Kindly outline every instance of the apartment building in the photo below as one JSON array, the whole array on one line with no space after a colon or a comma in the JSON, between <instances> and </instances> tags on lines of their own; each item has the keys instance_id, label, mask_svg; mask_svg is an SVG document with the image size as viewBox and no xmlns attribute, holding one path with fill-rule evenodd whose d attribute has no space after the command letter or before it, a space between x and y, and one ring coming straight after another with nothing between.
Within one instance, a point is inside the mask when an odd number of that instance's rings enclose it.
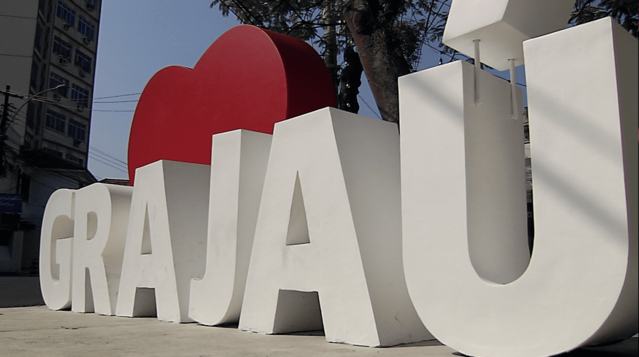
<instances>
[{"instance_id":1,"label":"apartment building","mask_svg":"<svg viewBox=\"0 0 639 357\"><path fill-rule=\"evenodd\" d=\"M1 0L0 5L0 102L3 118L0 124L0 273L24 271L37 262L40 228L45 205L51 193L60 188L80 188L96 181L87 169L91 112L101 6L101 0Z\"/></svg>"}]
</instances>

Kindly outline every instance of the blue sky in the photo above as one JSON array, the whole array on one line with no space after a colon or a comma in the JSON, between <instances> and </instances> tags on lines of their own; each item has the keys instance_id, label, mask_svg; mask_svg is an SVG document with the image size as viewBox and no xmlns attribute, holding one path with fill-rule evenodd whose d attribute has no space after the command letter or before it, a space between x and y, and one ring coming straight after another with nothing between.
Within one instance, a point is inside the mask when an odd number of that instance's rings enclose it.
<instances>
[{"instance_id":1,"label":"blue sky","mask_svg":"<svg viewBox=\"0 0 639 357\"><path fill-rule=\"evenodd\" d=\"M129 178L125 166L129 132L138 95L128 95L142 92L149 79L162 68L172 65L178 65L192 68L212 42L226 31L239 23L233 16L223 17L217 8L209 8L211 0L104 0L100 25L90 146L89 170L98 178ZM360 104L360 114L372 117L378 117L377 109L365 79L363 81ZM425 47L420 69L436 66L440 55Z\"/></svg>"},{"instance_id":2,"label":"blue sky","mask_svg":"<svg viewBox=\"0 0 639 357\"><path fill-rule=\"evenodd\" d=\"M158 70L171 65L179 65L192 68L200 57L215 39L229 29L240 24L233 16L223 17L217 8L209 8L210 0L105 0L103 4L99 36L92 123L90 144L92 148L88 168L98 178L128 178L121 162L126 162L128 137L138 95L104 98L141 92L148 81ZM377 108L367 87L363 96L370 106ZM376 117L362 102L360 114Z\"/></svg>"},{"instance_id":3,"label":"blue sky","mask_svg":"<svg viewBox=\"0 0 639 357\"><path fill-rule=\"evenodd\" d=\"M91 150L89 161L89 169L97 178L127 178L128 175L121 162L126 162L129 131L138 95L122 96L127 94L140 93L150 78L159 70L170 65L178 65L193 67L202 54L214 40L231 27L240 24L233 18L223 18L218 10L209 8L210 1L205 0L104 0L102 7L102 14L100 26L94 96L94 101L90 142ZM98 103L100 102L121 102L119 103ZM118 97L99 99L114 96Z\"/></svg>"}]
</instances>

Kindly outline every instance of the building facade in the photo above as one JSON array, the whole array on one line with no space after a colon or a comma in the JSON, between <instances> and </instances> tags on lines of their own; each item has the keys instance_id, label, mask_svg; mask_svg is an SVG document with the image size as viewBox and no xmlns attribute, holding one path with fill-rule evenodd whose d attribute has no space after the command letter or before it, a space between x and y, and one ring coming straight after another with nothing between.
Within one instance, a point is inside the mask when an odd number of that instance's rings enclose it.
<instances>
[{"instance_id":1,"label":"building facade","mask_svg":"<svg viewBox=\"0 0 639 357\"><path fill-rule=\"evenodd\" d=\"M50 194L60 188L78 188L96 181L87 169L91 112L101 6L101 0L1 0L0 5L0 103L3 117L0 128L0 273L24 271L37 262L40 226L45 206Z\"/></svg>"}]
</instances>

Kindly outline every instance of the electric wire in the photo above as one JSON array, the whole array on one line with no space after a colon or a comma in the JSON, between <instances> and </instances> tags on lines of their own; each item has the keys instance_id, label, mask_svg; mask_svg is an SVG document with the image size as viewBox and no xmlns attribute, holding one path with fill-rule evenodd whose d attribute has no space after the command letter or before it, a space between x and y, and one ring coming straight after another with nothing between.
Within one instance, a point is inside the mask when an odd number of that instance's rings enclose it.
<instances>
[{"instance_id":1,"label":"electric wire","mask_svg":"<svg viewBox=\"0 0 639 357\"><path fill-rule=\"evenodd\" d=\"M103 151L93 146L89 146L91 147L89 148L95 152L99 153L112 159L123 165L128 167L126 162Z\"/></svg>"},{"instance_id":2,"label":"electric wire","mask_svg":"<svg viewBox=\"0 0 639 357\"><path fill-rule=\"evenodd\" d=\"M142 94L141 91L140 93L124 94L118 95L106 96L93 98L94 100L115 98L122 97L138 95Z\"/></svg>"},{"instance_id":3,"label":"electric wire","mask_svg":"<svg viewBox=\"0 0 639 357\"><path fill-rule=\"evenodd\" d=\"M122 103L128 103L137 102L140 100L133 100L115 101L95 101L94 99L93 103L96 104L105 104Z\"/></svg>"},{"instance_id":4,"label":"electric wire","mask_svg":"<svg viewBox=\"0 0 639 357\"><path fill-rule=\"evenodd\" d=\"M93 152L89 152L89 156L94 159L99 160L104 163L106 164L107 162L110 163L110 167L112 165L113 168L116 168L124 172L128 172L128 168L122 166L115 162L114 162L103 156L98 155L98 154Z\"/></svg>"},{"instance_id":5,"label":"electric wire","mask_svg":"<svg viewBox=\"0 0 639 357\"><path fill-rule=\"evenodd\" d=\"M100 163L113 168L124 173L128 174L128 171L125 170L119 167L117 167L105 161L103 161L94 156L90 153L89 156L91 159L96 161Z\"/></svg>"},{"instance_id":6,"label":"electric wire","mask_svg":"<svg viewBox=\"0 0 639 357\"><path fill-rule=\"evenodd\" d=\"M358 94L358 98L360 98L369 109L380 119L382 119L378 113L366 102L362 96Z\"/></svg>"},{"instance_id":7,"label":"electric wire","mask_svg":"<svg viewBox=\"0 0 639 357\"><path fill-rule=\"evenodd\" d=\"M117 166L122 170L128 172L128 166L115 160L111 159L105 155L93 151L89 151L89 155L95 158L98 158L102 160L105 160Z\"/></svg>"}]
</instances>

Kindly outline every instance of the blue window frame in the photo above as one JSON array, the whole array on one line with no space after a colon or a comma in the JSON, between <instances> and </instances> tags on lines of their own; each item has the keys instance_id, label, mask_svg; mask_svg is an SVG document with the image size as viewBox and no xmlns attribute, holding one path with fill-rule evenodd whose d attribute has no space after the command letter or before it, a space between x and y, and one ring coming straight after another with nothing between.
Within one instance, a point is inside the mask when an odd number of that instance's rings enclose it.
<instances>
[{"instance_id":1,"label":"blue window frame","mask_svg":"<svg viewBox=\"0 0 639 357\"><path fill-rule=\"evenodd\" d=\"M54 36L53 45L53 52L58 54L66 58L70 58L71 56L71 52L72 46L67 42L63 40L57 36Z\"/></svg>"},{"instance_id":2,"label":"blue window frame","mask_svg":"<svg viewBox=\"0 0 639 357\"><path fill-rule=\"evenodd\" d=\"M87 125L75 120L71 119L69 119L67 132L68 136L73 138L73 139L81 141L85 141Z\"/></svg>"},{"instance_id":3,"label":"blue window frame","mask_svg":"<svg viewBox=\"0 0 639 357\"><path fill-rule=\"evenodd\" d=\"M80 87L75 84L72 85L71 97L73 101L77 102L79 106L84 107L88 107L88 103L89 91L84 89Z\"/></svg>"},{"instance_id":4,"label":"blue window frame","mask_svg":"<svg viewBox=\"0 0 639 357\"><path fill-rule=\"evenodd\" d=\"M53 72L50 72L49 83L49 88L52 88L62 84L66 85L65 86L57 89L55 92L64 97L68 97L69 82L68 80L61 76Z\"/></svg>"},{"instance_id":5,"label":"blue window frame","mask_svg":"<svg viewBox=\"0 0 639 357\"><path fill-rule=\"evenodd\" d=\"M83 70L87 72L91 72L92 66L92 58L89 56L85 54L78 49L75 54L75 60L74 64L79 67Z\"/></svg>"},{"instance_id":6,"label":"blue window frame","mask_svg":"<svg viewBox=\"0 0 639 357\"><path fill-rule=\"evenodd\" d=\"M95 26L89 21L82 16L79 16L78 27L78 31L91 41L93 41L95 36Z\"/></svg>"},{"instance_id":7,"label":"blue window frame","mask_svg":"<svg viewBox=\"0 0 639 357\"><path fill-rule=\"evenodd\" d=\"M66 119L67 119L65 115L54 111L49 109L47 111L45 123L46 127L50 128L56 131L63 133L65 132L66 124Z\"/></svg>"},{"instance_id":8,"label":"blue window frame","mask_svg":"<svg viewBox=\"0 0 639 357\"><path fill-rule=\"evenodd\" d=\"M75 26L76 11L72 8L63 2L64 1L59 0L58 2L56 14L57 17L62 19L68 24L72 26Z\"/></svg>"}]
</instances>

